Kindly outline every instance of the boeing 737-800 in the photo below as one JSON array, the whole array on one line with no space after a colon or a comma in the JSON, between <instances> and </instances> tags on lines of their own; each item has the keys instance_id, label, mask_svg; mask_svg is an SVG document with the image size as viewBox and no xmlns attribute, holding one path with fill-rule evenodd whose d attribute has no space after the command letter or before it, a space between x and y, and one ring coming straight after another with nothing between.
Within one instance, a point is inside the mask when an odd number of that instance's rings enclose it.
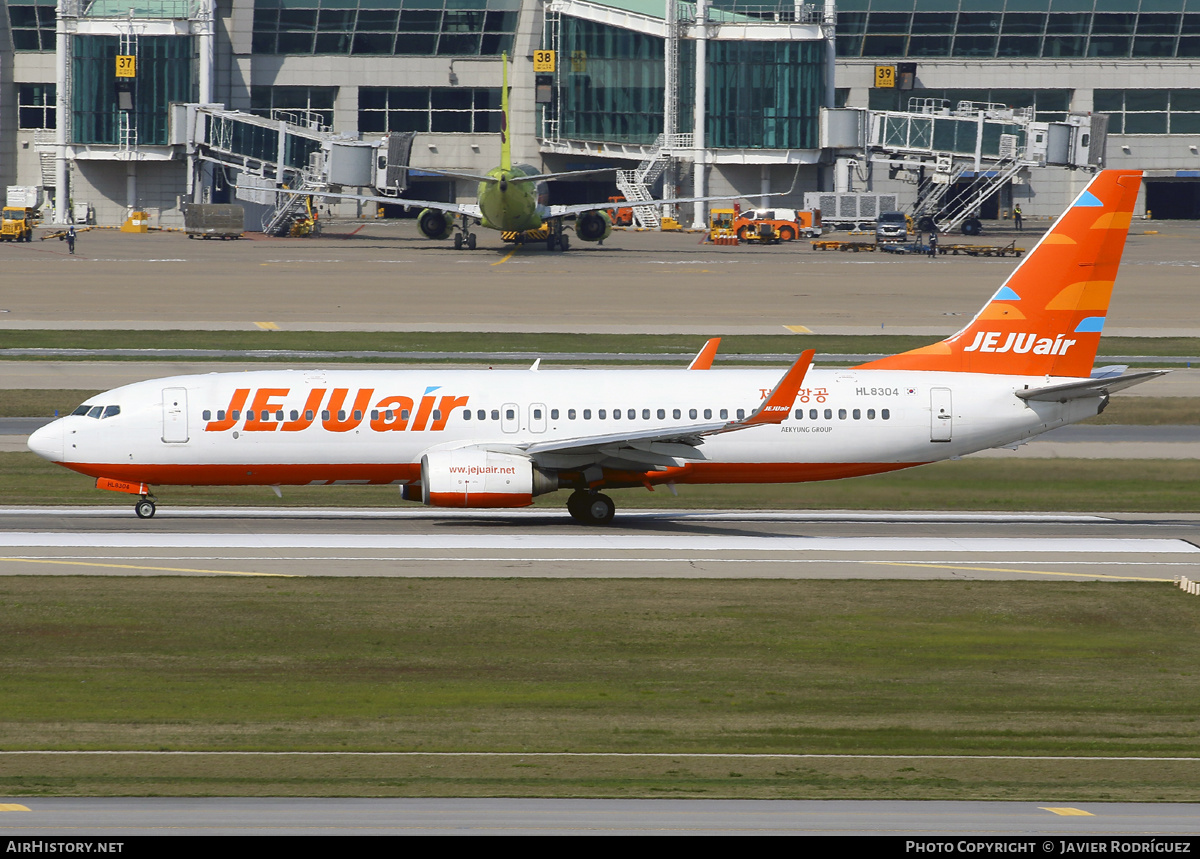
<instances>
[{"instance_id":1,"label":"boeing 737-800","mask_svg":"<svg viewBox=\"0 0 1200 859\"><path fill-rule=\"evenodd\" d=\"M324 192L290 192L298 195L357 200L422 209L417 216L417 228L425 238L442 240L454 237L455 248L476 249L476 236L471 230L472 222L499 231L520 244L532 236L543 237L549 250L567 251L570 242L564 231L564 220L575 217L575 234L581 241L602 242L611 235L613 223L608 211L614 204L608 201L585 204L549 205L547 183L551 181L614 172L615 167L544 174L531 165L512 164L507 77L507 56L503 55L501 150L501 165L481 175L424 167L421 172L477 183L476 203L451 203L379 196ZM651 199L637 205L657 206L732 199L727 195L719 196ZM783 196L791 191L758 196Z\"/></svg>"},{"instance_id":2,"label":"boeing 737-800","mask_svg":"<svg viewBox=\"0 0 1200 859\"><path fill-rule=\"evenodd\" d=\"M851 477L892 471L1016 443L1102 412L1113 392L1152 378L1162 370L1117 376L1092 369L1142 175L1136 171L1100 172L962 331L929 346L846 369L813 370L809 351L784 372L756 369L710 370L715 343L710 342L687 370L402 370L275 370L176 377L127 385L91 398L73 413L33 433L28 447L46 459L96 478L98 487L135 494L138 516L154 515L153 485L221 485L400 484L403 498L438 507L501 508L526 506L543 493L569 488L568 510L576 520L596 525L612 521L615 505L602 489L700 483L784 483Z\"/></svg>"}]
</instances>

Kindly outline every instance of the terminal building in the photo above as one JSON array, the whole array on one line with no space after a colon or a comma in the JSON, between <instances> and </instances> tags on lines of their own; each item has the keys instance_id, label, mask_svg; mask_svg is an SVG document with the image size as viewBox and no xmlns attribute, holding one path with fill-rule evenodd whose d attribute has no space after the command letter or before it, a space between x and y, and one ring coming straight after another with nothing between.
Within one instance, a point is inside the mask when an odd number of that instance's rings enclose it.
<instances>
[{"instance_id":1,"label":"terminal building","mask_svg":"<svg viewBox=\"0 0 1200 859\"><path fill-rule=\"evenodd\" d=\"M1053 216L1087 182L1087 166L1139 168L1148 172L1141 208L1157 217L1200 218L1200 0L844 0L819 4L754 0L7 0L0 26L0 185L40 186L55 217L118 225L134 210L147 211L153 225L180 226L184 202L235 201L244 181L294 186L329 154L412 131L407 188L398 198L469 201L476 186L420 170L484 172L498 164L503 55L508 57L514 159L548 170L621 167L658 195L776 194L778 204L799 206L808 191L891 193L908 209L931 176L962 184L990 175L1001 188L983 204L983 217L1001 216L1018 202L1027 216ZM1069 123L1082 130L1086 157L1016 157L1042 126ZM617 191L604 176L553 185L554 202L601 201ZM958 126L958 143L941 144L936 136ZM979 134L967 144L961 134L973 121ZM380 184L353 178L339 187ZM680 220L703 220L690 206ZM339 204L341 214L362 211L354 204ZM896 127L910 135L898 146Z\"/></svg>"}]
</instances>

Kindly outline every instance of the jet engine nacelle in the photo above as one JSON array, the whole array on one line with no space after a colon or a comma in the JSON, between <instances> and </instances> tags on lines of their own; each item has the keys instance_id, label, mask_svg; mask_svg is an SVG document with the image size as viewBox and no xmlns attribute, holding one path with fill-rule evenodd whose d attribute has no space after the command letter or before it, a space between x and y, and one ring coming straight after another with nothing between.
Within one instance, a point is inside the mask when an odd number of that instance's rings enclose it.
<instances>
[{"instance_id":1,"label":"jet engine nacelle","mask_svg":"<svg viewBox=\"0 0 1200 859\"><path fill-rule=\"evenodd\" d=\"M533 496L557 490L557 478L536 468L528 457L473 448L429 452L422 457L421 469L422 499L427 506L469 508L523 507L531 505Z\"/></svg>"},{"instance_id":2,"label":"jet engine nacelle","mask_svg":"<svg viewBox=\"0 0 1200 859\"><path fill-rule=\"evenodd\" d=\"M582 240L592 242L602 241L610 236L612 231L612 220L606 210L597 210L583 213L577 216L575 230L577 236Z\"/></svg>"},{"instance_id":3,"label":"jet engine nacelle","mask_svg":"<svg viewBox=\"0 0 1200 859\"><path fill-rule=\"evenodd\" d=\"M453 228L452 218L446 213L439 210L426 208L417 217L417 224L420 231L426 238L440 240L449 238Z\"/></svg>"}]
</instances>

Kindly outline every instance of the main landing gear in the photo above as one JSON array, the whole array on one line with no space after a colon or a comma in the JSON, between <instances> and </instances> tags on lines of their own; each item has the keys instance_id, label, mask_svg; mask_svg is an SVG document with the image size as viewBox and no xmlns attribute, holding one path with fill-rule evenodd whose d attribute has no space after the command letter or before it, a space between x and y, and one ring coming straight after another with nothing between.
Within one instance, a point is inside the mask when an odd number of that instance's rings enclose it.
<instances>
[{"instance_id":1,"label":"main landing gear","mask_svg":"<svg viewBox=\"0 0 1200 859\"><path fill-rule=\"evenodd\" d=\"M154 517L156 510L155 500L150 496L142 496L135 505L135 512L138 517L142 519L149 519Z\"/></svg>"},{"instance_id":2,"label":"main landing gear","mask_svg":"<svg viewBox=\"0 0 1200 859\"><path fill-rule=\"evenodd\" d=\"M563 230L561 221L556 226L552 228L547 239L547 249L551 251L558 249L565 252L569 249L569 240L568 236Z\"/></svg>"},{"instance_id":3,"label":"main landing gear","mask_svg":"<svg viewBox=\"0 0 1200 859\"><path fill-rule=\"evenodd\" d=\"M577 489L568 497L567 508L573 519L582 524L595 525L605 525L611 523L615 514L615 504L607 495Z\"/></svg>"}]
</instances>

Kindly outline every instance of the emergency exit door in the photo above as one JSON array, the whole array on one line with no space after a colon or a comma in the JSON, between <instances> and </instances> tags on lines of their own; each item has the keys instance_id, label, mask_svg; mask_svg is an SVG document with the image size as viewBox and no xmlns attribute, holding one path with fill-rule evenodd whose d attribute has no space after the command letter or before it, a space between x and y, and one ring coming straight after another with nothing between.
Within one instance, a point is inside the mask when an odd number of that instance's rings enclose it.
<instances>
[{"instance_id":1,"label":"emergency exit door","mask_svg":"<svg viewBox=\"0 0 1200 859\"><path fill-rule=\"evenodd\" d=\"M185 443L189 441L188 430L187 389L183 388L167 388L162 390L163 430L162 439L164 443Z\"/></svg>"}]
</instances>

